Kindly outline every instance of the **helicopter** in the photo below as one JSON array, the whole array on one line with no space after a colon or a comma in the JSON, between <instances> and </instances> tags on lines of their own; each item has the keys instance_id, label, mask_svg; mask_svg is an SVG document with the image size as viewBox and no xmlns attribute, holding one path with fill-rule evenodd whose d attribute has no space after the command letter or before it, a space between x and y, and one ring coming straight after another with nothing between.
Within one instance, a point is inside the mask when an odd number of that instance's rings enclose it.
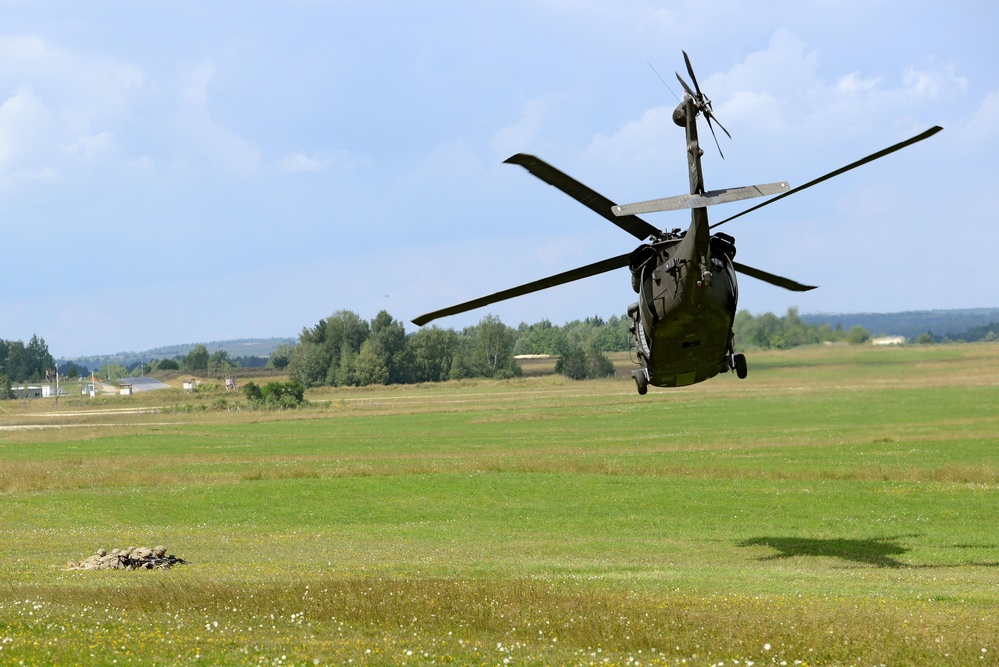
<instances>
[{"instance_id":1,"label":"helicopter","mask_svg":"<svg viewBox=\"0 0 999 667\"><path fill-rule=\"evenodd\" d=\"M742 380L749 374L745 354L735 352L733 326L738 300L737 274L743 274L787 290L802 292L816 288L735 261L736 249L734 236L712 230L753 211L928 138L943 129L939 125L794 188L785 182L712 190L705 190L697 123L698 116L704 117L723 159L714 123L731 139L731 135L715 117L710 100L701 90L686 51L682 52L692 86L676 71L684 96L671 115L675 124L685 129L690 194L619 205L533 155L518 153L504 162L519 165L544 182L555 187L642 242L633 251L423 315L412 320L418 327L437 319L628 266L638 301L627 307L639 368L632 373L639 394L646 394L649 386L678 387L700 382L731 370ZM637 215L685 209L692 211L688 229L660 230ZM769 199L713 224L708 222L708 206L772 195Z\"/></svg>"}]
</instances>

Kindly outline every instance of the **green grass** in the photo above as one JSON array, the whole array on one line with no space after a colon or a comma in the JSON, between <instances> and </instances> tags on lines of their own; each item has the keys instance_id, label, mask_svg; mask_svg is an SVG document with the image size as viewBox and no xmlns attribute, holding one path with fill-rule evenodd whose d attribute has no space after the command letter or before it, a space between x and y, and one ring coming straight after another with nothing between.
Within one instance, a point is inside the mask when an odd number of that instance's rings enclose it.
<instances>
[{"instance_id":1,"label":"green grass","mask_svg":"<svg viewBox=\"0 0 999 667\"><path fill-rule=\"evenodd\" d=\"M892 349L824 347L751 355L748 381L726 376L692 387L637 396L630 378L576 383L553 377L311 392L312 409L282 413L177 411L175 405L214 399L166 392L102 402L96 415L85 405L12 404L0 406L0 425L39 425L47 428L0 432L0 664L347 664L719 664L996 664L999 643L999 355L994 344ZM64 567L100 548L161 544L191 563L163 572L79 572ZM116 412L125 405L160 411L131 415Z\"/></svg>"}]
</instances>

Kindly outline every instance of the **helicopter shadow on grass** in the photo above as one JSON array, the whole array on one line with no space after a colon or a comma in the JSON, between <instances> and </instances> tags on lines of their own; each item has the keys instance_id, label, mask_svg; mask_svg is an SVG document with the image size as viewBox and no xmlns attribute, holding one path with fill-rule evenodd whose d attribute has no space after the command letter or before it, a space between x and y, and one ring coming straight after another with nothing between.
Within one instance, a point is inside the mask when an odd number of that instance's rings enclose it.
<instances>
[{"instance_id":1,"label":"helicopter shadow on grass","mask_svg":"<svg viewBox=\"0 0 999 667\"><path fill-rule=\"evenodd\" d=\"M739 542L738 546L745 547L764 546L775 549L778 553L759 558L760 562L805 556L838 558L853 563L889 569L931 569L969 566L976 567L999 567L999 562L970 562L955 564L910 564L899 561L896 557L907 553L911 550L897 543L901 539L919 537L918 535L903 535L891 537L866 539L846 539L842 538L826 539L783 537L756 537ZM972 548L983 548L983 545L955 545L955 547Z\"/></svg>"},{"instance_id":2,"label":"helicopter shadow on grass","mask_svg":"<svg viewBox=\"0 0 999 667\"><path fill-rule=\"evenodd\" d=\"M896 542L904 536L897 537L866 539L846 539L842 538L824 539L786 537L760 537L748 539L737 544L742 547L764 546L777 550L778 553L760 558L761 561L777 560L805 556L838 558L850 562L884 568L906 568L911 566L894 558L910 551Z\"/></svg>"}]
</instances>

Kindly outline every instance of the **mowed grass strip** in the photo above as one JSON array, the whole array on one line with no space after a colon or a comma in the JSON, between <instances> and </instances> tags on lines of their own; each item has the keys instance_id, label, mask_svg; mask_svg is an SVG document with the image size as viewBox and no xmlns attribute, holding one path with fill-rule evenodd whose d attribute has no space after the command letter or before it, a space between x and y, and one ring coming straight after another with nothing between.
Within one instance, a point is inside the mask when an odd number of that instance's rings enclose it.
<instances>
[{"instance_id":1,"label":"mowed grass strip","mask_svg":"<svg viewBox=\"0 0 999 667\"><path fill-rule=\"evenodd\" d=\"M697 387L636 397L628 380L574 383L552 378L316 393L314 409L285 414L191 412L132 417L119 429L0 432L0 550L0 654L43 664L66 662L172 664L194 661L253 665L263 658L293 662L426 663L625 664L629 658L652 664L716 664L720 660L817 664L967 664L996 656L999 538L996 534L999 364L992 345L882 351L828 347L762 356L746 383L724 377ZM192 562L167 572L71 572L61 567L98 549L155 542Z\"/></svg>"}]
</instances>

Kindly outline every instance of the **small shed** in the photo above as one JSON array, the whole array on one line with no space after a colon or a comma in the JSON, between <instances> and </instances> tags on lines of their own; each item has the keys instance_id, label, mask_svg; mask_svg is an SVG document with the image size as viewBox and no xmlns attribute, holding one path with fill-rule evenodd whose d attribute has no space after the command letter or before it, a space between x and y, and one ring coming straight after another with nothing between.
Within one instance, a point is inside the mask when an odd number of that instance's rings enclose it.
<instances>
[{"instance_id":1,"label":"small shed","mask_svg":"<svg viewBox=\"0 0 999 667\"><path fill-rule=\"evenodd\" d=\"M183 389L185 393L193 393L197 385L200 384L195 378L188 378L183 381Z\"/></svg>"},{"instance_id":2,"label":"small shed","mask_svg":"<svg viewBox=\"0 0 999 667\"><path fill-rule=\"evenodd\" d=\"M27 398L30 399L41 398L43 395L42 386L19 386L10 388L18 399L23 399Z\"/></svg>"},{"instance_id":3,"label":"small shed","mask_svg":"<svg viewBox=\"0 0 999 667\"><path fill-rule=\"evenodd\" d=\"M127 382L123 382L119 384L118 394L122 396L131 396L133 392L133 385Z\"/></svg>"}]
</instances>

